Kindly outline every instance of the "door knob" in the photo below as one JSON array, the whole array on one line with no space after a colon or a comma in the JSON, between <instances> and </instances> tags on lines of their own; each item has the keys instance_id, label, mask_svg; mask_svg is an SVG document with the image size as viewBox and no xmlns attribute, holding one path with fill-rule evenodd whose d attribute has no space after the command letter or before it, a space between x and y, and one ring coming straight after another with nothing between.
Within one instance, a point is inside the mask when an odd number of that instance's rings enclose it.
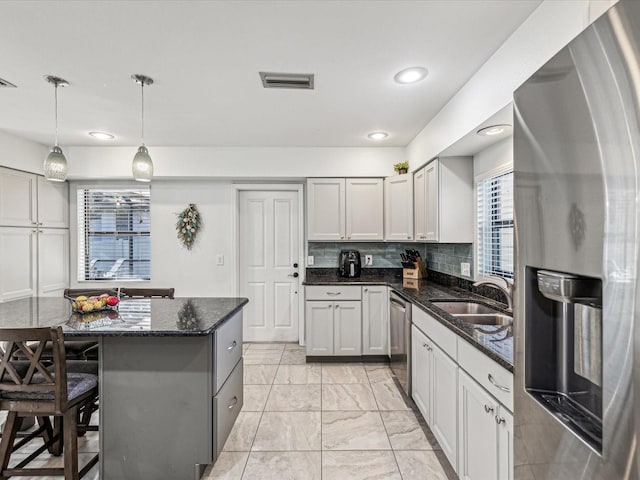
<instances>
[{"instance_id":1,"label":"door knob","mask_svg":"<svg viewBox=\"0 0 640 480\"><path fill-rule=\"evenodd\" d=\"M290 277L296 278L299 277L299 273L297 272L292 273L294 274L288 274L289 278Z\"/></svg>"}]
</instances>

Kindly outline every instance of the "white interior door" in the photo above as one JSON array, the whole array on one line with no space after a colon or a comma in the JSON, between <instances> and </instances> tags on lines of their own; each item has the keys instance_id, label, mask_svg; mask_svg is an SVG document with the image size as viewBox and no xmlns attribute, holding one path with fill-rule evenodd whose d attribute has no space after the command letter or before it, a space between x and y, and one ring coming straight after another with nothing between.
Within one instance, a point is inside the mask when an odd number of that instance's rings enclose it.
<instances>
[{"instance_id":1,"label":"white interior door","mask_svg":"<svg viewBox=\"0 0 640 480\"><path fill-rule=\"evenodd\" d=\"M297 191L239 191L239 263L240 295L249 298L249 303L244 310L244 329L243 333L245 341L298 341L299 304L298 300L299 284L299 277L294 277L300 270L293 265L299 263L299 208Z\"/></svg>"}]
</instances>

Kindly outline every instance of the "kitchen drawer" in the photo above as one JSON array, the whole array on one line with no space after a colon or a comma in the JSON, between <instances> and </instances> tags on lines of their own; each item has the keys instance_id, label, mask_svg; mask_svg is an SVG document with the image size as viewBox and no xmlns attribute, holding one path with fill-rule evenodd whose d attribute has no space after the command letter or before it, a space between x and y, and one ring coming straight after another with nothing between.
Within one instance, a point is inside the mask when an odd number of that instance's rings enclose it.
<instances>
[{"instance_id":1,"label":"kitchen drawer","mask_svg":"<svg viewBox=\"0 0 640 480\"><path fill-rule=\"evenodd\" d=\"M457 360L457 335L414 304L412 307L412 323L415 325L434 342L448 355L454 360Z\"/></svg>"},{"instance_id":2,"label":"kitchen drawer","mask_svg":"<svg viewBox=\"0 0 640 480\"><path fill-rule=\"evenodd\" d=\"M479 350L464 340L458 338L458 364L467 372L492 395L509 410L513 412L513 374L491 359Z\"/></svg>"},{"instance_id":3,"label":"kitchen drawer","mask_svg":"<svg viewBox=\"0 0 640 480\"><path fill-rule=\"evenodd\" d=\"M243 363L241 358L218 394L213 399L213 430L213 462L217 458L221 451L243 405Z\"/></svg>"},{"instance_id":4,"label":"kitchen drawer","mask_svg":"<svg viewBox=\"0 0 640 480\"><path fill-rule=\"evenodd\" d=\"M358 286L307 286L305 290L306 296L306 300L333 300L337 301L350 300L361 300L362 291L362 287Z\"/></svg>"},{"instance_id":5,"label":"kitchen drawer","mask_svg":"<svg viewBox=\"0 0 640 480\"><path fill-rule=\"evenodd\" d=\"M235 366L242 355L242 330L243 326L242 315L242 310L241 310L225 321L215 329L214 338L214 366L213 370L214 374L214 392L217 393L225 382L230 373Z\"/></svg>"}]
</instances>

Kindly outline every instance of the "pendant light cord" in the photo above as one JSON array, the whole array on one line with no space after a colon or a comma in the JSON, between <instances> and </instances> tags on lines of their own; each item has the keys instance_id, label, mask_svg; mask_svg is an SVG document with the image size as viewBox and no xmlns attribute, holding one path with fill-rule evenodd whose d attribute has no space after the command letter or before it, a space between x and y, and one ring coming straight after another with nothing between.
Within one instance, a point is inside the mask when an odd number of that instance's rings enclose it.
<instances>
[{"instance_id":1,"label":"pendant light cord","mask_svg":"<svg viewBox=\"0 0 640 480\"><path fill-rule=\"evenodd\" d=\"M58 146L58 83L55 83L54 98L55 96L55 146Z\"/></svg>"},{"instance_id":2,"label":"pendant light cord","mask_svg":"<svg viewBox=\"0 0 640 480\"><path fill-rule=\"evenodd\" d=\"M144 147L144 81L141 81L141 93L142 91L141 98L141 134L142 144Z\"/></svg>"}]
</instances>

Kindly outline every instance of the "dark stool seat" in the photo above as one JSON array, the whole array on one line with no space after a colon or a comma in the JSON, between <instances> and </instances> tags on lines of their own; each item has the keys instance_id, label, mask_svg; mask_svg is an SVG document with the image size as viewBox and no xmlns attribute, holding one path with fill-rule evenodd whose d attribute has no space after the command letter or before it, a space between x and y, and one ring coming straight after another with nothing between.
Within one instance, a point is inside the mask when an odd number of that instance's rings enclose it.
<instances>
[{"instance_id":1,"label":"dark stool seat","mask_svg":"<svg viewBox=\"0 0 640 480\"><path fill-rule=\"evenodd\" d=\"M68 373L61 326L51 328L0 329L0 342L6 342L6 350L0 350L0 409L8 412L0 446L0 479L16 476L41 476L62 475L69 480L77 480L86 474L99 460L96 454L82 469L78 469L78 421L80 409L96 401L98 393L98 377L88 373ZM46 450L55 455L64 454L64 468L25 468L28 464ZM18 448L36 438L42 438L43 444L12 468L8 468L12 453ZM16 443L16 436L23 418L35 415L41 427ZM22 351L28 364L25 372L23 363L16 367L11 360L17 351ZM41 357L48 342L51 346L52 358L50 362ZM52 427L49 416L55 417L55 427Z\"/></svg>"}]
</instances>

